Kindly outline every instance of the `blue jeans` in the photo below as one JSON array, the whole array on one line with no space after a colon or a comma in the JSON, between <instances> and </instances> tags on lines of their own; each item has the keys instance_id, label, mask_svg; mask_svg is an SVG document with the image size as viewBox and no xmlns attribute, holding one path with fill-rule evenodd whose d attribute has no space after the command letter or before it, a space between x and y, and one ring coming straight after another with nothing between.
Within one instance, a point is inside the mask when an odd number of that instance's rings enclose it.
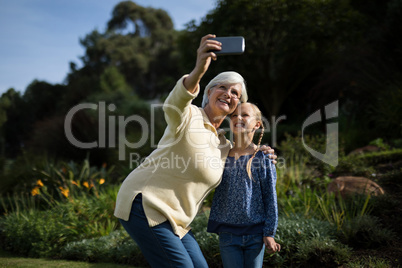
<instances>
[{"instance_id":1,"label":"blue jeans","mask_svg":"<svg viewBox=\"0 0 402 268\"><path fill-rule=\"evenodd\" d=\"M229 233L223 232L219 234L219 243L223 266L229 268L242 268L240 267L249 268L262 268L263 262L265 247L262 234L256 235L236 235Z\"/></svg>"},{"instance_id":2,"label":"blue jeans","mask_svg":"<svg viewBox=\"0 0 402 268\"><path fill-rule=\"evenodd\" d=\"M198 267L208 267L207 263L195 238L191 231L188 233L181 239L175 234L169 222L167 221L154 227L149 227L142 204L142 198L140 193L133 202L129 220L125 221L120 219L120 222L131 237L137 243L146 259L152 267L181 267L185 268Z\"/></svg>"}]
</instances>

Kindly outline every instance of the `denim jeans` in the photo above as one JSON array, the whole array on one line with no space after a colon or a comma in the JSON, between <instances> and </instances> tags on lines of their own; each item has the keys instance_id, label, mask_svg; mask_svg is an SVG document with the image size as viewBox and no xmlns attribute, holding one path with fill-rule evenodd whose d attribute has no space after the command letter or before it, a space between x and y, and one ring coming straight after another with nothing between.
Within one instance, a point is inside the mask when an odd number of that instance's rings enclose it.
<instances>
[{"instance_id":1,"label":"denim jeans","mask_svg":"<svg viewBox=\"0 0 402 268\"><path fill-rule=\"evenodd\" d=\"M160 268L161 267L181 267L185 268L198 267L208 267L207 263L195 238L191 231L185 235L182 239L175 235L169 222L167 221L154 227L149 227L142 204L142 198L140 193L133 202L129 220L125 221L120 219L120 222L131 237L137 243L146 259L152 267Z\"/></svg>"},{"instance_id":2,"label":"denim jeans","mask_svg":"<svg viewBox=\"0 0 402 268\"><path fill-rule=\"evenodd\" d=\"M265 247L262 234L256 235L236 235L229 233L223 232L219 234L219 244L223 265L226 268L242 268L240 267L249 268L261 268L263 264L263 259L264 255Z\"/></svg>"}]
</instances>

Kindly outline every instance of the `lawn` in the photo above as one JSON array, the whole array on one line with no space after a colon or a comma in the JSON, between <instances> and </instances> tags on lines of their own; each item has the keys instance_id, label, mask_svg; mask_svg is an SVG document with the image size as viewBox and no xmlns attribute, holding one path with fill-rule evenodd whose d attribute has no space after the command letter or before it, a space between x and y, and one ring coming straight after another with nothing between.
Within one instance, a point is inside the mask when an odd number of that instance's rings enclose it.
<instances>
[{"instance_id":1,"label":"lawn","mask_svg":"<svg viewBox=\"0 0 402 268\"><path fill-rule=\"evenodd\" d=\"M23 268L28 267L40 267L59 268L63 267L74 268L85 268L89 267L94 268L132 268L135 266L122 265L107 263L92 263L71 261L59 260L54 260L41 258L35 259L37 258L29 258L21 257L11 254L0 249L0 267L19 267Z\"/></svg>"}]
</instances>

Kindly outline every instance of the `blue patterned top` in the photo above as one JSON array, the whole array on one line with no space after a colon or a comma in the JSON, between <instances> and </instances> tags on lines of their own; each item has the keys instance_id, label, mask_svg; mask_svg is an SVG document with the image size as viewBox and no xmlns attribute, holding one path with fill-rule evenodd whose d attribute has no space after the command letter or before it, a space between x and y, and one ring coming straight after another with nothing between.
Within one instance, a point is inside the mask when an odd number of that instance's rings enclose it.
<instances>
[{"instance_id":1,"label":"blue patterned top","mask_svg":"<svg viewBox=\"0 0 402 268\"><path fill-rule=\"evenodd\" d=\"M216 189L214 195L208 224L207 231L212 233L229 232L237 235L260 234L267 236L274 237L276 232L278 220L278 215L276 187L276 170L268 156L259 151L254 158L251 166L252 178L249 178L246 169L247 163L251 155L240 156L236 161L234 157L227 157L221 183Z\"/></svg>"}]
</instances>

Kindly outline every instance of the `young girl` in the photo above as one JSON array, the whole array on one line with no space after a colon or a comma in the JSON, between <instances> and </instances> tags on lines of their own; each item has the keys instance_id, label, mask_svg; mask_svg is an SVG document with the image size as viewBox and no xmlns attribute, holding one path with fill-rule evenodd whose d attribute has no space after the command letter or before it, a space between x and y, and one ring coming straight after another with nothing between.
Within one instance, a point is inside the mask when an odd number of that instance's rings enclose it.
<instances>
[{"instance_id":1,"label":"young girl","mask_svg":"<svg viewBox=\"0 0 402 268\"><path fill-rule=\"evenodd\" d=\"M234 136L234 144L228 156L220 185L216 188L212 204L207 231L219 234L219 243L223 265L225 267L262 267L265 247L269 253L280 251L280 245L274 241L274 237L276 232L278 217L276 189L276 170L266 154L258 150L264 131L261 113L255 104L248 103L241 103L231 116L230 126ZM252 142L256 130L261 127L262 129L257 146Z\"/></svg>"}]
</instances>

